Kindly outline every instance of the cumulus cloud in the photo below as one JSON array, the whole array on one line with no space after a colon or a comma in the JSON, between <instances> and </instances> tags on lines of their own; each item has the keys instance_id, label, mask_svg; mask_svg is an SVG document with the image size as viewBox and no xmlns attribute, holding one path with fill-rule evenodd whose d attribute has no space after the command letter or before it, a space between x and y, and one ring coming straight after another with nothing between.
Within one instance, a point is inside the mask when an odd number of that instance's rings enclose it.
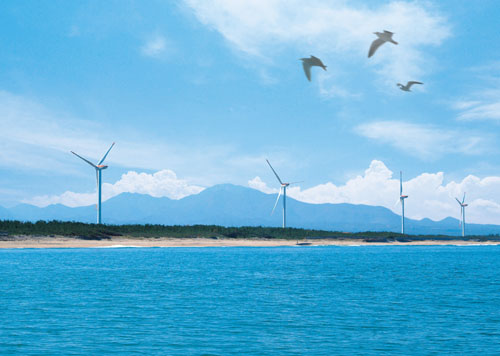
<instances>
[{"instance_id":1,"label":"cumulus cloud","mask_svg":"<svg viewBox=\"0 0 500 356\"><path fill-rule=\"evenodd\" d=\"M467 211L467 222L498 224L500 220L500 177L489 177L481 178L471 175L458 182L452 181L445 183L444 172L424 173L418 176L404 181L404 191L409 197L405 205L406 216L416 219L429 218L437 221L449 216L460 218L460 208L454 197L460 198L467 192L466 200L469 204ZM287 190L288 195L297 200L313 204L330 203L344 203L383 206L399 214L401 206L397 205L399 194L399 174L395 174L381 161L373 160L364 174L350 179L343 185L338 185L328 182L304 190L299 186L290 186ZM152 174L130 171L124 174L116 183L103 183L103 201L125 192L147 194L156 197L165 197L177 199L204 191L204 187L190 184L186 180L180 179L172 170L162 170ZM23 202L42 207L53 204L61 204L72 207L93 205L96 201L96 192L80 193L67 191L59 195L34 197ZM268 185L257 176L247 182L250 187L268 194L276 194L278 190Z\"/></svg>"},{"instance_id":2,"label":"cumulus cloud","mask_svg":"<svg viewBox=\"0 0 500 356\"><path fill-rule=\"evenodd\" d=\"M412 155L424 159L435 159L443 155L451 153L478 154L485 152L489 146L488 143L489 139L487 135L476 135L470 132L465 133L457 130L449 129L444 129L429 125L420 125L411 123L395 121L379 121L370 123L358 125L355 130L358 134L371 139L376 140L382 143L391 145Z\"/></svg>"},{"instance_id":3,"label":"cumulus cloud","mask_svg":"<svg viewBox=\"0 0 500 356\"><path fill-rule=\"evenodd\" d=\"M203 187L189 184L186 180L178 179L174 171L168 170L162 170L153 174L143 173L138 173L134 171L130 171L122 175L121 179L113 184L107 183L103 183L102 190L102 197L103 201L125 192L132 193L146 194L155 197L167 197L173 199L180 199L186 196L198 193L205 189ZM88 193L79 193L67 191L60 195L45 196L38 196L23 202L41 207L53 204L62 204L70 207L85 206L95 204L96 200L96 192Z\"/></svg>"},{"instance_id":4,"label":"cumulus cloud","mask_svg":"<svg viewBox=\"0 0 500 356\"><path fill-rule=\"evenodd\" d=\"M467 193L466 200L469 204L467 211L467 221L478 223L485 223L496 224L500 223L500 177L491 177L481 178L471 175L467 176L460 182L451 181L445 184L443 171L436 173L424 173L411 179L404 181L404 191L409 197L405 205L405 216L416 219L429 218L437 221L450 216L460 218L460 208L454 197L462 197L463 192ZM327 203L344 203L383 206L399 214L401 206L397 205L399 194L399 174L394 175L381 161L373 160L368 168L364 173L349 180L343 185L336 185L330 182L322 184L303 190L298 186L289 187L287 191L288 195L300 201L316 204ZM272 193L272 189L257 177L249 182L249 186L267 193Z\"/></svg>"},{"instance_id":5,"label":"cumulus cloud","mask_svg":"<svg viewBox=\"0 0 500 356\"><path fill-rule=\"evenodd\" d=\"M261 178L257 175L256 177L248 181L248 185L252 188L263 192L269 194L278 192L278 190L274 188L268 187L265 182L263 182Z\"/></svg>"},{"instance_id":6,"label":"cumulus cloud","mask_svg":"<svg viewBox=\"0 0 500 356\"><path fill-rule=\"evenodd\" d=\"M242 52L259 57L264 57L282 46L290 46L301 51L320 53L333 68L339 60L339 52L344 59L360 58L365 59L375 31L390 30L396 33L395 39L400 42L400 46L387 46L371 59L371 63L377 65L382 76L392 83L395 78L421 78L429 68L429 55L423 53L423 47L440 45L451 33L447 20L427 3L394 1L370 7L339 0L315 0L307 2L296 0L263 0L245 1L223 0L185 0L199 21L221 33L227 41Z\"/></svg>"}]
</instances>

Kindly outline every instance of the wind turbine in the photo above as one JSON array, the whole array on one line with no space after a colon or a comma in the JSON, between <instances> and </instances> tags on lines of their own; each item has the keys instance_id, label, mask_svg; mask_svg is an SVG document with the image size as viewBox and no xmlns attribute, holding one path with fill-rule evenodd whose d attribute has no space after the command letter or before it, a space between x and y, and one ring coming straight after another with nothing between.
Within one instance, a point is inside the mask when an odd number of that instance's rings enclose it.
<instances>
[{"instance_id":1,"label":"wind turbine","mask_svg":"<svg viewBox=\"0 0 500 356\"><path fill-rule=\"evenodd\" d=\"M109 149L98 163L94 164L76 153L72 151L70 152L90 165L95 168L96 173L97 187L98 203L97 224L101 224L101 210L102 176L102 170L108 168L108 166L102 164L110 151L115 144L115 142L113 142Z\"/></svg>"},{"instance_id":2,"label":"wind turbine","mask_svg":"<svg viewBox=\"0 0 500 356\"><path fill-rule=\"evenodd\" d=\"M460 200L457 198L455 198L460 206L461 208L461 217L462 233L462 237L466 236L465 235L465 207L469 206L467 205L469 204L464 203L465 199L465 191L461 203Z\"/></svg>"},{"instance_id":3,"label":"wind turbine","mask_svg":"<svg viewBox=\"0 0 500 356\"><path fill-rule=\"evenodd\" d=\"M282 227L286 229L286 190L288 186L292 184L299 183L299 182L284 183L280 178L268 160L266 159L267 162L271 169L275 175L281 186L279 192L276 202L271 213L272 215L277 205L282 192L283 192L283 223Z\"/></svg>"},{"instance_id":4,"label":"wind turbine","mask_svg":"<svg viewBox=\"0 0 500 356\"><path fill-rule=\"evenodd\" d=\"M403 195L402 178L402 171L400 171L400 194L399 201L397 201L396 204L399 202L401 203L402 210L401 221L401 234L403 234L405 233L404 224L404 201L407 197L408 199L408 195Z\"/></svg>"}]
</instances>

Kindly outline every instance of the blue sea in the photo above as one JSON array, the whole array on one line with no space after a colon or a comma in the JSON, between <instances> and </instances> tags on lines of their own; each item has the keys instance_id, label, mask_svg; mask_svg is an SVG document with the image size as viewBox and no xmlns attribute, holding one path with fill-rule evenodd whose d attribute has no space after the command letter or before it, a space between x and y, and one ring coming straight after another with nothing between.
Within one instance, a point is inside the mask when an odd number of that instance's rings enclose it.
<instances>
[{"instance_id":1,"label":"blue sea","mask_svg":"<svg viewBox=\"0 0 500 356\"><path fill-rule=\"evenodd\" d=\"M500 246L359 246L353 247L200 248L30 249L0 250L0 355L500 355Z\"/></svg>"}]
</instances>

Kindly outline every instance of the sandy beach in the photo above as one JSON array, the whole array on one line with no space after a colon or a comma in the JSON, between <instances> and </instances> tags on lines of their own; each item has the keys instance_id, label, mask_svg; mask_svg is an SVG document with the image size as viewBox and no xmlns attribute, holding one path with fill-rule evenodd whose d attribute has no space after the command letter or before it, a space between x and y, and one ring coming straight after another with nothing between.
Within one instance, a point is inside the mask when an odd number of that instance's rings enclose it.
<instances>
[{"instance_id":1,"label":"sandy beach","mask_svg":"<svg viewBox=\"0 0 500 356\"><path fill-rule=\"evenodd\" d=\"M218 239L196 238L170 238L166 237L158 238L151 238L123 237L99 240L88 240L63 237L32 237L22 236L10 240L0 241L0 248L101 248L124 247L231 247L265 247L288 246L297 246L297 240L271 239ZM313 240L299 240L299 244L306 244L310 246L328 245L333 246L361 246L406 245L498 245L500 242L496 241L432 240L428 240L405 242L366 242L360 239L315 239Z\"/></svg>"}]
</instances>

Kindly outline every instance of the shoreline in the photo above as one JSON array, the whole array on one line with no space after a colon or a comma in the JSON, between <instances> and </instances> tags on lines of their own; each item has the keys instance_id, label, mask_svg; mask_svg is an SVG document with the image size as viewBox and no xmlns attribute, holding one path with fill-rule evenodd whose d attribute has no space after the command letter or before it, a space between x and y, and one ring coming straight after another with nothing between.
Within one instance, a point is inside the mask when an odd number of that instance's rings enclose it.
<instances>
[{"instance_id":1,"label":"shoreline","mask_svg":"<svg viewBox=\"0 0 500 356\"><path fill-rule=\"evenodd\" d=\"M122 237L116 238L97 240L89 240L64 237L44 237L20 236L17 238L6 240L0 240L0 249L37 248L102 248L125 247L266 247L297 246L297 240L273 239L255 239L221 238L217 239L203 238L171 238L167 237L155 238ZM312 240L299 240L299 246L429 246L452 245L466 246L473 245L500 245L500 241L481 241L452 239L448 240L423 240L403 242L399 241L379 242L368 242L361 239L316 239Z\"/></svg>"}]
</instances>

